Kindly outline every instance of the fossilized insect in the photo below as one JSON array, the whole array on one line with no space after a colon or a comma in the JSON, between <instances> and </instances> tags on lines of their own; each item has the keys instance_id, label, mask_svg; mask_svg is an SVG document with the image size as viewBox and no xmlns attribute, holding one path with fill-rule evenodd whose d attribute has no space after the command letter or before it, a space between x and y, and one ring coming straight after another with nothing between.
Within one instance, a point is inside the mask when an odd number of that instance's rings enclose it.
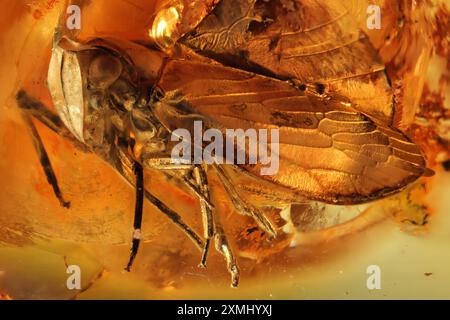
<instances>
[{"instance_id":1,"label":"fossilized insect","mask_svg":"<svg viewBox=\"0 0 450 320\"><path fill-rule=\"evenodd\" d=\"M276 231L272 223L259 208L242 196L241 191L245 190L279 204L310 200L339 204L355 204L377 199L398 191L421 176L430 174L420 149L401 132L392 127L393 111L393 96L381 62L366 37L353 23L347 11L332 2L307 0L287 1L224 0L205 2L199 15L192 15L192 8L179 1L172 1L157 14L153 24L151 43L140 44L118 39L95 39L81 43L62 37L56 39L48 76L49 87L58 116L22 91L16 96L35 137L35 144L49 181L62 205L69 206L62 195L43 145L28 116L32 115L60 134L77 141L80 147L95 153L110 164L136 188L135 222L130 259L126 268L130 270L139 247L144 197L149 200L183 229L202 250L201 265L205 267L211 240L225 258L232 277L232 286L238 286L239 271L235 257L211 203L207 171L214 170L221 180L238 212L253 217L261 229L275 238ZM195 120L202 120L207 127L220 129L225 135L225 129L279 129L279 172L269 176L260 176L261 165L184 164L171 161L171 133L181 127L192 131ZM160 169L175 177L199 198L204 225L204 241L172 211L143 187L143 172L145 168ZM251 182L244 184L234 183L243 175Z\"/></svg>"}]
</instances>

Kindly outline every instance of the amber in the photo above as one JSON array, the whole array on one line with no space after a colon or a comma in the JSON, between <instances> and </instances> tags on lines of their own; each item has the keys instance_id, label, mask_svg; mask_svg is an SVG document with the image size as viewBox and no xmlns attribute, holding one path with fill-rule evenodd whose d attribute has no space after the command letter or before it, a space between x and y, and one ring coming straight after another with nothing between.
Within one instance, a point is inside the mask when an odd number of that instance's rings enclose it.
<instances>
[{"instance_id":1,"label":"amber","mask_svg":"<svg viewBox=\"0 0 450 320\"><path fill-rule=\"evenodd\" d=\"M222 257L212 250L207 270L199 269L200 252L184 234L155 208L146 202L143 230L145 242L132 274L121 273L128 256L135 193L115 171L93 154L82 152L38 122L37 127L50 154L64 194L71 202L71 209L61 208L43 174L15 100L15 94L21 87L53 109L46 81L55 27L64 25L65 10L68 4L64 1L37 0L3 2L1 31L0 98L2 109L0 120L1 153L0 158L0 299L47 298L288 298L371 297L359 275L364 275L368 265L382 261L387 270L407 269L413 274L412 278L402 276L400 271L386 281L389 297L449 297L447 291L423 283L423 272L431 272L442 283L448 283L450 261L441 254L448 251L448 200L443 198L450 186L448 174L438 167L436 178L421 180L398 195L359 206L337 206L314 202L287 207L276 199L285 198L284 190L271 189L272 199L259 195L262 183L237 177L235 182L244 186L243 193L253 202L263 207L280 234L275 240L259 229L254 221L237 213L216 176L212 173L213 199L240 264L242 283L237 290L229 289L229 277ZM316 49L310 42L331 38L333 47L344 45L346 31L352 35L359 28L367 32L368 38L360 59L352 60L342 53L328 52L324 58L297 65L299 79L317 82L317 75L326 80L326 90L334 90L359 105L370 115L387 121L411 135L426 153L429 163L438 165L449 160L448 139L448 41L445 37L448 8L442 3L431 5L426 2L400 1L402 6L394 6L388 1L382 1L382 31L367 30L366 24L368 0L351 0L344 6L339 1L324 1L336 15L350 12L339 26L341 33L326 29L317 31L313 37L295 39L305 44L288 52L291 56L307 54ZM217 1L114 1L73 1L82 8L82 30L60 30L73 40L82 41L96 37L116 37L148 44L155 43L166 52L191 29L199 25ZM146 187L180 215L201 235L202 225L198 202L190 193L161 172L150 170L146 174ZM272 44L275 53L281 45L289 47L293 42L273 43L262 36L245 44L252 59L272 72L290 74L289 64L275 64L276 53L266 61L258 51L266 45ZM67 264L79 264L84 271L83 286L87 290L81 294L65 289ZM261 27L259 19L272 13L262 0L252 29L257 33ZM294 1L274 1L282 5L272 12L296 14ZM317 10L316 14L304 18L304 29L313 26L326 17ZM375 72L359 82L345 78L369 70ZM323 64L328 61L335 67L343 60L349 69L328 69ZM393 83L391 92L380 68L385 68ZM279 19L272 28L286 27L292 21ZM429 264L417 255L419 250L429 253ZM300 1L308 8L316 8L313 1ZM410 280L422 291L410 292ZM392 110L392 92L396 95L396 107ZM196 43L192 35L191 47L205 45ZM169 27L158 27L163 19ZM373 102L370 108L363 103L368 100ZM329 43L318 51L330 49ZM376 56L364 55L368 50ZM237 58L234 65L241 66Z\"/></svg>"}]
</instances>

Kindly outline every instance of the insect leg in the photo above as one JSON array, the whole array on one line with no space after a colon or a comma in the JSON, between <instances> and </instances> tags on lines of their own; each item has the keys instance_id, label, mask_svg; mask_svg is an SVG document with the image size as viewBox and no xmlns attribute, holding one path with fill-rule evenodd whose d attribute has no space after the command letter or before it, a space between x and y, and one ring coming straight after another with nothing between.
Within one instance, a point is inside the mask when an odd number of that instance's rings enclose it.
<instances>
[{"instance_id":1,"label":"insect leg","mask_svg":"<svg viewBox=\"0 0 450 320\"><path fill-rule=\"evenodd\" d=\"M220 179L228 193L233 204L238 211L242 214L251 216L256 222L264 231L269 233L272 237L276 237L276 232L271 222L266 218L262 212L261 212L255 207L246 202L240 197L233 184L230 177L224 169L219 165L213 165Z\"/></svg>"},{"instance_id":2,"label":"insect leg","mask_svg":"<svg viewBox=\"0 0 450 320\"><path fill-rule=\"evenodd\" d=\"M200 267L206 268L206 262L211 240L214 235L214 222L213 217L212 210L203 199L200 199L201 212L202 214L204 231L205 243L200 263ZM206 173L201 165L196 165L193 170L192 173L200 192L209 202L210 196L209 188Z\"/></svg>"},{"instance_id":3,"label":"insect leg","mask_svg":"<svg viewBox=\"0 0 450 320\"><path fill-rule=\"evenodd\" d=\"M206 266L206 261L210 239L214 236L216 250L224 256L227 264L227 268L231 275L231 287L237 287L239 282L239 269L232 250L229 244L222 225L218 217L213 215L213 210L207 207L205 203L201 201L205 234L206 242L203 253L201 262L201 266ZM192 172L195 180L203 194L209 199L210 195L206 172L202 166L197 165Z\"/></svg>"},{"instance_id":4,"label":"insect leg","mask_svg":"<svg viewBox=\"0 0 450 320\"><path fill-rule=\"evenodd\" d=\"M177 213L173 211L169 208L162 202L147 191L145 190L144 194L147 200L148 200L177 225L194 243L201 251L204 245L202 240L198 234L189 227Z\"/></svg>"},{"instance_id":5,"label":"insect leg","mask_svg":"<svg viewBox=\"0 0 450 320\"><path fill-rule=\"evenodd\" d=\"M82 151L88 151L86 147L81 144L64 125L58 115L48 109L43 103L38 100L34 98L29 96L24 90L21 90L17 93L16 98L19 108L25 113L30 115L34 118L38 120L50 129L59 135L68 140L72 142L76 147Z\"/></svg>"},{"instance_id":6,"label":"insect leg","mask_svg":"<svg viewBox=\"0 0 450 320\"><path fill-rule=\"evenodd\" d=\"M155 169L168 171L169 175L178 179L183 183L199 198L202 217L203 222L205 243L203 247L201 261L199 265L200 267L205 268L211 240L214 235L214 225L212 213L213 207L210 201L210 196L206 173L201 165L179 164L174 164L171 158L148 158L144 160L145 166Z\"/></svg>"},{"instance_id":7,"label":"insect leg","mask_svg":"<svg viewBox=\"0 0 450 320\"><path fill-rule=\"evenodd\" d=\"M29 114L22 110L22 117L27 125L29 131L32 138L34 147L38 155L41 166L43 169L47 178L48 183L52 186L53 191L61 206L68 208L70 207L70 202L65 200L61 192L57 178L51 163L47 152L37 129L34 124ZM28 106L27 101L28 101L24 96L19 93L17 99L21 108Z\"/></svg>"},{"instance_id":8,"label":"insect leg","mask_svg":"<svg viewBox=\"0 0 450 320\"><path fill-rule=\"evenodd\" d=\"M202 215L203 218L205 243L203 247L203 251L201 260L200 267L206 267L206 262L211 240L214 236L216 250L223 255L227 263L227 267L232 277L231 286L233 287L237 287L239 280L239 270L233 253L229 245L222 226L218 220L213 217L213 207L207 204L210 203L210 195L206 172L201 165L195 165L187 174L183 172L181 178L185 183L194 193L199 195ZM184 171L185 167L180 170L174 170L170 165L169 170L174 177L180 177L180 171ZM161 164L165 162L168 163L169 159L159 159L152 162ZM189 179L193 177L193 181Z\"/></svg>"},{"instance_id":9,"label":"insect leg","mask_svg":"<svg viewBox=\"0 0 450 320\"><path fill-rule=\"evenodd\" d=\"M231 286L234 288L238 286L239 280L239 275L240 275L236 260L234 256L233 252L230 247L222 225L217 217L215 219L215 244L216 250L222 254L225 258L227 265L227 267L231 275Z\"/></svg>"},{"instance_id":10,"label":"insect leg","mask_svg":"<svg viewBox=\"0 0 450 320\"><path fill-rule=\"evenodd\" d=\"M143 161L143 162L145 166L146 167L158 170L188 170L192 169L192 164L174 163L170 157L168 158L148 158Z\"/></svg>"},{"instance_id":11,"label":"insect leg","mask_svg":"<svg viewBox=\"0 0 450 320\"><path fill-rule=\"evenodd\" d=\"M191 191L201 200L211 209L214 209L214 205L211 203L210 199L205 196L200 190L194 182L184 173L180 174L180 171L172 171L168 173L170 176L175 178L179 180L185 184L188 188Z\"/></svg>"},{"instance_id":12,"label":"insect leg","mask_svg":"<svg viewBox=\"0 0 450 320\"><path fill-rule=\"evenodd\" d=\"M158 157L156 158L147 158L143 161L146 168L150 168L158 170L166 171L168 175L179 180L183 183L201 200L202 200L212 209L214 208L209 199L198 189L197 184L192 182L186 175L186 171L190 173L195 168L192 164L174 163L172 158L164 158Z\"/></svg>"},{"instance_id":13,"label":"insect leg","mask_svg":"<svg viewBox=\"0 0 450 320\"><path fill-rule=\"evenodd\" d=\"M149 201L156 207L182 230L194 243L201 251L204 244L200 237L184 222L180 215L175 212L168 207L161 201L146 190L144 190L145 198ZM120 163L114 163L113 165L116 169L121 175L131 186L135 187L135 182L133 176L133 168L134 162L130 156L119 149L118 150L118 158L120 159Z\"/></svg>"},{"instance_id":14,"label":"insect leg","mask_svg":"<svg viewBox=\"0 0 450 320\"><path fill-rule=\"evenodd\" d=\"M136 188L135 186L136 194L135 210L134 221L134 229L133 233L132 244L129 261L125 270L129 272L133 263L139 248L141 236L141 231L143 211L144 189L144 175L142 166L136 162L134 165L134 169L136 180Z\"/></svg>"},{"instance_id":15,"label":"insect leg","mask_svg":"<svg viewBox=\"0 0 450 320\"><path fill-rule=\"evenodd\" d=\"M83 151L88 151L82 144L78 142L74 136L65 128L62 122L56 114L51 111L41 102L27 95L24 90L20 90L17 96L18 106L24 111L29 113L56 133L66 139L72 141L77 148ZM145 198L150 202L181 229L194 243L199 249L203 249L203 241L183 220L180 215L179 215L168 207L156 197L146 190L144 190ZM126 173L116 164L106 161L112 165L131 186L135 187L134 181L133 177ZM128 171L132 172L132 163L131 159L128 159L129 167ZM123 158L127 157L123 154L122 154Z\"/></svg>"}]
</instances>

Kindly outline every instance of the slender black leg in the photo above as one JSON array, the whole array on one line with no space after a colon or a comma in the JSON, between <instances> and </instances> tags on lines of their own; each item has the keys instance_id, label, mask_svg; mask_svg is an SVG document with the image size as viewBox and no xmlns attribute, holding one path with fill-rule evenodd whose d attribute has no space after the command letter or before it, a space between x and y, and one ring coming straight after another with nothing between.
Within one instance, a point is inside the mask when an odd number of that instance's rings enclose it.
<instances>
[{"instance_id":1,"label":"slender black leg","mask_svg":"<svg viewBox=\"0 0 450 320\"><path fill-rule=\"evenodd\" d=\"M18 105L24 113L27 113L41 122L60 136L73 142L75 147L84 152L89 152L89 150L76 140L76 139L64 126L62 122L56 114L48 109L44 104L28 95L24 90L20 90L16 96ZM188 226L179 215L168 207L156 197L146 190L144 192L146 199L156 207L167 217L179 227L194 243L199 249L202 249L204 245L199 235ZM135 187L135 182L132 174L129 174L128 171L131 173L133 164L131 159L126 155L119 152L118 157L120 157L120 164L116 163L112 163L107 159L103 159L115 168L128 183L133 187Z\"/></svg>"},{"instance_id":2,"label":"slender black leg","mask_svg":"<svg viewBox=\"0 0 450 320\"><path fill-rule=\"evenodd\" d=\"M203 248L203 242L199 235L194 232L183 220L180 215L173 211L157 198L150 193L146 190L144 190L145 198L149 201L156 207L173 222L193 241L200 250ZM116 148L115 151L117 161L110 163L121 175L131 186L136 187L135 180L135 176L133 171L133 167L135 162L128 153L120 148Z\"/></svg>"},{"instance_id":3,"label":"slender black leg","mask_svg":"<svg viewBox=\"0 0 450 320\"><path fill-rule=\"evenodd\" d=\"M22 116L28 127L33 140L33 144L38 155L40 163L46 175L48 183L52 186L55 195L58 200L63 207L68 208L70 207L70 202L65 200L62 194L59 186L58 181L52 166L47 152L40 136L31 118L28 114L22 113Z\"/></svg>"},{"instance_id":4,"label":"slender black leg","mask_svg":"<svg viewBox=\"0 0 450 320\"><path fill-rule=\"evenodd\" d=\"M136 178L136 201L135 206L134 227L131 250L129 261L125 270L129 272L130 271L135 258L139 248L141 236L141 231L143 212L144 186L144 182L143 169L141 165L136 162L134 166L134 170Z\"/></svg>"},{"instance_id":5,"label":"slender black leg","mask_svg":"<svg viewBox=\"0 0 450 320\"><path fill-rule=\"evenodd\" d=\"M19 108L25 113L38 120L45 125L50 129L59 135L73 143L75 147L84 152L90 151L80 142L74 137L70 131L66 128L61 120L58 115L48 109L43 103L36 99L28 95L24 90L21 90L17 93L16 98Z\"/></svg>"}]
</instances>

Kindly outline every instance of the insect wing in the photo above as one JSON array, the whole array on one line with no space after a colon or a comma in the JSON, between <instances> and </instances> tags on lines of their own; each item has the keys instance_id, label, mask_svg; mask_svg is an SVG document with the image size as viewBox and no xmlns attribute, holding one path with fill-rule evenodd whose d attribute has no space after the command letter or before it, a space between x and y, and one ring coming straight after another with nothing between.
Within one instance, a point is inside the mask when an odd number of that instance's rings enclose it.
<instances>
[{"instance_id":1,"label":"insect wing","mask_svg":"<svg viewBox=\"0 0 450 320\"><path fill-rule=\"evenodd\" d=\"M286 82L244 71L224 66L202 58L196 61L192 59L186 60L172 60L166 65L158 86L165 94L155 106L156 113L162 123L171 131L182 127L194 132L194 120L204 119L205 127L220 129L224 135L226 129L279 129L279 169L276 174L261 176L262 164L240 166L252 174L295 191L308 198L334 203L357 203L379 198L395 191L413 181L426 172L424 159L418 147L399 131L375 122L337 98L325 99L302 92Z\"/></svg>"},{"instance_id":2,"label":"insect wing","mask_svg":"<svg viewBox=\"0 0 450 320\"><path fill-rule=\"evenodd\" d=\"M217 6L197 27L180 41L199 53L231 66L281 79L290 79L300 84L320 84L329 92L335 92L347 98L362 112L387 124L392 124L394 110L393 95L385 74L384 66L376 51L347 10L343 2L332 0L273 0L269 1L257 0L223 0Z\"/></svg>"}]
</instances>

